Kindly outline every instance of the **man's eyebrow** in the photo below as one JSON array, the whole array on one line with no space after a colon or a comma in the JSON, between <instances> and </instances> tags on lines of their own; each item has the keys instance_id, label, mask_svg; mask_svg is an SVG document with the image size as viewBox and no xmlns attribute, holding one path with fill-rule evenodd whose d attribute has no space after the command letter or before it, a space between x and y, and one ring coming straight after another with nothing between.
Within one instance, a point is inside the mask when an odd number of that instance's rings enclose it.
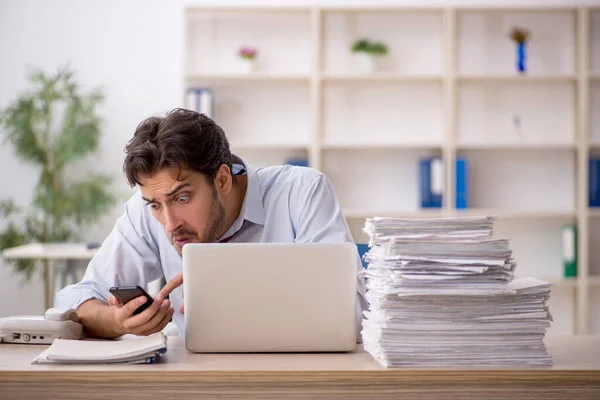
<instances>
[{"instance_id":1,"label":"man's eyebrow","mask_svg":"<svg viewBox=\"0 0 600 400\"><path fill-rule=\"evenodd\" d=\"M164 195L168 197L176 193L182 189L191 185L188 183L184 183L179 185L169 192ZM148 203L152 203L156 201L155 199L148 199L142 196L142 199L146 201Z\"/></svg>"}]
</instances>

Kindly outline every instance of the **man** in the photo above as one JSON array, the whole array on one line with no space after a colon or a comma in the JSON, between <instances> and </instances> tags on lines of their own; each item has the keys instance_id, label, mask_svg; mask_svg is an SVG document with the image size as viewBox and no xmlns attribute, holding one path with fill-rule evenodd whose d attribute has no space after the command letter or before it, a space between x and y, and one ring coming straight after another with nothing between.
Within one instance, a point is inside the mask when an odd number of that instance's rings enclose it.
<instances>
[{"instance_id":1,"label":"man","mask_svg":"<svg viewBox=\"0 0 600 400\"><path fill-rule=\"evenodd\" d=\"M184 109L174 109L163 118L152 117L142 122L126 147L124 170L129 184L141 188L125 204L124 213L117 221L114 228L90 263L81 282L66 287L56 295L60 307L75 308L87 335L91 337L114 338L127 333L146 335L161 331L172 318L182 335L185 331L183 314L182 271L182 248L188 242L353 242L331 184L323 174L313 169L289 166L254 169L232 154L224 132L214 121L204 115ZM169 282L158 294L152 305L138 315L132 314L145 300L142 296L122 306L108 291L111 286L136 285L144 286L164 275ZM365 307L364 282L358 275L357 324ZM360 269L360 261L357 254L357 269Z\"/></svg>"}]
</instances>

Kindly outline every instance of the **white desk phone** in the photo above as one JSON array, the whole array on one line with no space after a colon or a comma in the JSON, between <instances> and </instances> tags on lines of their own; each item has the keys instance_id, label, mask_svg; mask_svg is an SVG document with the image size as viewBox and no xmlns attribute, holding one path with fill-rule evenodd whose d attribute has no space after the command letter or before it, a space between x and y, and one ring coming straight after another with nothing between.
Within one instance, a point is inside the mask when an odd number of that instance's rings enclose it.
<instances>
[{"instance_id":1,"label":"white desk phone","mask_svg":"<svg viewBox=\"0 0 600 400\"><path fill-rule=\"evenodd\" d=\"M57 308L52 308L47 310L44 316L16 316L4 318L0 318L0 342L9 343L36 344L51 344L55 338L76 340L81 339L83 330L76 313L73 309L62 310Z\"/></svg>"}]
</instances>

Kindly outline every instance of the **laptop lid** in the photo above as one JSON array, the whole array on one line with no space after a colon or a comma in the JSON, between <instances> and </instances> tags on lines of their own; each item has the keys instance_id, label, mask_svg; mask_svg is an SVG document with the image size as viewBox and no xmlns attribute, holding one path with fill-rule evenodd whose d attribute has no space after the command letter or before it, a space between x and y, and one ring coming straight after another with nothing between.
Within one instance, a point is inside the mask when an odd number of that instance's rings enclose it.
<instances>
[{"instance_id":1,"label":"laptop lid","mask_svg":"<svg viewBox=\"0 0 600 400\"><path fill-rule=\"evenodd\" d=\"M199 244L191 243L183 247L184 299L186 329L185 334L186 349L193 352L269 352L350 351L356 347L357 249L353 243L301 243L221 243Z\"/></svg>"}]
</instances>

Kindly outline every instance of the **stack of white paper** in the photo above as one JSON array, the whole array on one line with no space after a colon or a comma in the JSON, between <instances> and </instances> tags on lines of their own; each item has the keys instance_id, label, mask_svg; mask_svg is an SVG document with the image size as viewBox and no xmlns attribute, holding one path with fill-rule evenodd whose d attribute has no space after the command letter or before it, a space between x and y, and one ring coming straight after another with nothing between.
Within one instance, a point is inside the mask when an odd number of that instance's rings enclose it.
<instances>
[{"instance_id":1,"label":"stack of white paper","mask_svg":"<svg viewBox=\"0 0 600 400\"><path fill-rule=\"evenodd\" d=\"M508 240L493 238L493 218L454 218L419 220L373 218L366 221L365 230L369 235L371 248L365 257L369 264L366 272L369 308L365 313L362 334L365 349L384 366L426 366L532 364L551 364L542 339L552 319L547 306L551 284L532 278L512 279L516 266Z\"/></svg>"},{"instance_id":2,"label":"stack of white paper","mask_svg":"<svg viewBox=\"0 0 600 400\"><path fill-rule=\"evenodd\" d=\"M108 364L125 363L129 364L154 363L163 354L167 351L167 338L161 331L150 336L124 340L71 340L55 339L50 347L34 359L32 363L39 364L47 364L51 363L62 364Z\"/></svg>"}]
</instances>

